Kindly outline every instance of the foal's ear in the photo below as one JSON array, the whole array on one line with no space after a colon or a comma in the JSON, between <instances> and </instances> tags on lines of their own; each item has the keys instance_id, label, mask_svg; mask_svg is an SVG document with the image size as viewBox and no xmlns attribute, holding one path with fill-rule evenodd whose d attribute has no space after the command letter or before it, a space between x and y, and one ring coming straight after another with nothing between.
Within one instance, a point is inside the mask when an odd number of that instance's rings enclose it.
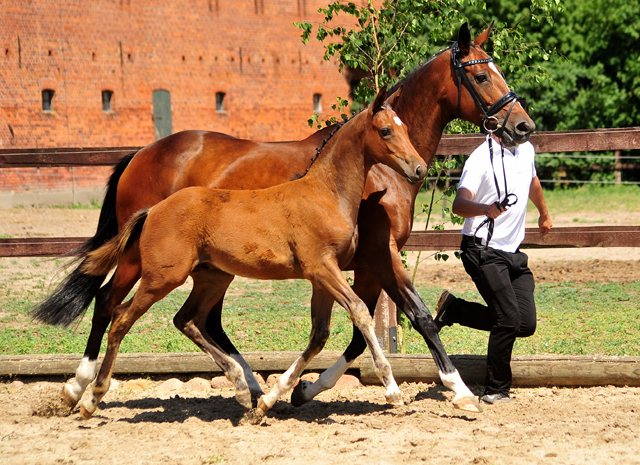
<instances>
[{"instance_id":1,"label":"foal's ear","mask_svg":"<svg viewBox=\"0 0 640 465\"><path fill-rule=\"evenodd\" d=\"M466 21L461 27L459 32L458 39L458 43L461 53L461 58L469 54L470 51L471 37L469 29L469 25Z\"/></svg>"},{"instance_id":2,"label":"foal's ear","mask_svg":"<svg viewBox=\"0 0 640 465\"><path fill-rule=\"evenodd\" d=\"M474 40L474 44L479 47L483 49L488 39L493 28L495 20L494 22L493 20L486 30L482 33Z\"/></svg>"},{"instance_id":3,"label":"foal's ear","mask_svg":"<svg viewBox=\"0 0 640 465\"><path fill-rule=\"evenodd\" d=\"M387 94L386 86L385 86L380 89L380 90L374 102L371 107L372 109L372 116L374 115L381 110L382 107L385 102Z\"/></svg>"},{"instance_id":4,"label":"foal's ear","mask_svg":"<svg viewBox=\"0 0 640 465\"><path fill-rule=\"evenodd\" d=\"M402 86L400 86L397 90L388 97L385 102L389 107L393 108L396 102L402 91Z\"/></svg>"}]
</instances>

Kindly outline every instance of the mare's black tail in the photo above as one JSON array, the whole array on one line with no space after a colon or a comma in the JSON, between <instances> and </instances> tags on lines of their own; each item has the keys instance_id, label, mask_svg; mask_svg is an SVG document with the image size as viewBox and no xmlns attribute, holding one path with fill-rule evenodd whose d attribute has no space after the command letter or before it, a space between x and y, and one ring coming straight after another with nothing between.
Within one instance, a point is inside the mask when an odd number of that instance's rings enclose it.
<instances>
[{"instance_id":1,"label":"mare's black tail","mask_svg":"<svg viewBox=\"0 0 640 465\"><path fill-rule=\"evenodd\" d=\"M90 304L107 276L93 276L80 272L81 262L58 286L54 292L36 307L32 314L33 318L52 325L68 326L82 315ZM134 152L122 158L116 166L109 180L95 235L78 248L66 255L78 255L76 261L82 261L86 254L100 247L118 234L118 227L116 213L116 200L117 186L121 176L135 154Z\"/></svg>"}]
</instances>

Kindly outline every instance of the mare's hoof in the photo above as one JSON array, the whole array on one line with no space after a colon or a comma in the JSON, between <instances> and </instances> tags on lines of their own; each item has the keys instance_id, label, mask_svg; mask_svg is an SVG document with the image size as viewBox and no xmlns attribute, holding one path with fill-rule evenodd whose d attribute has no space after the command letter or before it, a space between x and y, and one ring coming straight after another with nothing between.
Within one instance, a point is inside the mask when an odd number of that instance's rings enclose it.
<instances>
[{"instance_id":1,"label":"mare's hoof","mask_svg":"<svg viewBox=\"0 0 640 465\"><path fill-rule=\"evenodd\" d=\"M63 388L61 395L63 404L69 408L70 412L75 408L79 400L80 399L76 399L70 391L69 385L65 385Z\"/></svg>"},{"instance_id":2,"label":"mare's hoof","mask_svg":"<svg viewBox=\"0 0 640 465\"><path fill-rule=\"evenodd\" d=\"M264 394L264 392L262 391L251 391L251 399L252 407L257 407L259 400Z\"/></svg>"},{"instance_id":3,"label":"mare's hoof","mask_svg":"<svg viewBox=\"0 0 640 465\"><path fill-rule=\"evenodd\" d=\"M301 380L295 387L291 395L291 404L295 407L299 407L311 400L306 398L305 391L308 386L312 384L311 382L305 380Z\"/></svg>"},{"instance_id":4,"label":"mare's hoof","mask_svg":"<svg viewBox=\"0 0 640 465\"><path fill-rule=\"evenodd\" d=\"M252 408L247 410L243 417L239 423L240 426L253 425L259 425L264 418L264 412L259 408Z\"/></svg>"},{"instance_id":5,"label":"mare's hoof","mask_svg":"<svg viewBox=\"0 0 640 465\"><path fill-rule=\"evenodd\" d=\"M453 401L455 407L458 409L471 412L481 413L483 410L476 397L474 396L467 396Z\"/></svg>"}]
</instances>

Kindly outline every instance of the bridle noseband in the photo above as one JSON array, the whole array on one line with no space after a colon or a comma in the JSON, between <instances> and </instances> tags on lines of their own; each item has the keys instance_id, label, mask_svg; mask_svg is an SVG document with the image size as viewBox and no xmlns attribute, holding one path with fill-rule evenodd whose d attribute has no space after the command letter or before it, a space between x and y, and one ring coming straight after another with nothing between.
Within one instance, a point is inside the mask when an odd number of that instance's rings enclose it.
<instances>
[{"instance_id":1,"label":"bridle noseband","mask_svg":"<svg viewBox=\"0 0 640 465\"><path fill-rule=\"evenodd\" d=\"M476 89L466 74L464 68L472 65L488 63L493 61L491 57L485 59L473 60L462 62L460 48L457 40L451 47L451 60L458 82L458 118L461 118L461 95L462 83L465 86L483 115L481 127L483 132L496 131L505 127L512 110L516 102L520 102L523 107L525 106L524 99L520 98L515 91L510 91L504 95L489 108ZM511 107L501 125L498 120L494 115L511 102ZM496 127L487 127L487 123L491 121Z\"/></svg>"}]
</instances>

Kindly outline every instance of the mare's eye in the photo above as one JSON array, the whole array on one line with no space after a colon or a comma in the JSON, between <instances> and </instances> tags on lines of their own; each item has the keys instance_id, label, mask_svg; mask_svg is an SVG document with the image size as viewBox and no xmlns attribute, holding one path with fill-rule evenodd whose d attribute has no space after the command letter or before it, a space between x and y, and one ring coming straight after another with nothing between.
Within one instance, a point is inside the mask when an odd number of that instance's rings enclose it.
<instances>
[{"instance_id":1,"label":"mare's eye","mask_svg":"<svg viewBox=\"0 0 640 465\"><path fill-rule=\"evenodd\" d=\"M381 129L380 130L380 134L383 138L386 137L390 136L392 133L391 129L386 127Z\"/></svg>"},{"instance_id":2,"label":"mare's eye","mask_svg":"<svg viewBox=\"0 0 640 465\"><path fill-rule=\"evenodd\" d=\"M488 78L486 74L478 74L475 78L478 83L482 83L488 81Z\"/></svg>"}]
</instances>

